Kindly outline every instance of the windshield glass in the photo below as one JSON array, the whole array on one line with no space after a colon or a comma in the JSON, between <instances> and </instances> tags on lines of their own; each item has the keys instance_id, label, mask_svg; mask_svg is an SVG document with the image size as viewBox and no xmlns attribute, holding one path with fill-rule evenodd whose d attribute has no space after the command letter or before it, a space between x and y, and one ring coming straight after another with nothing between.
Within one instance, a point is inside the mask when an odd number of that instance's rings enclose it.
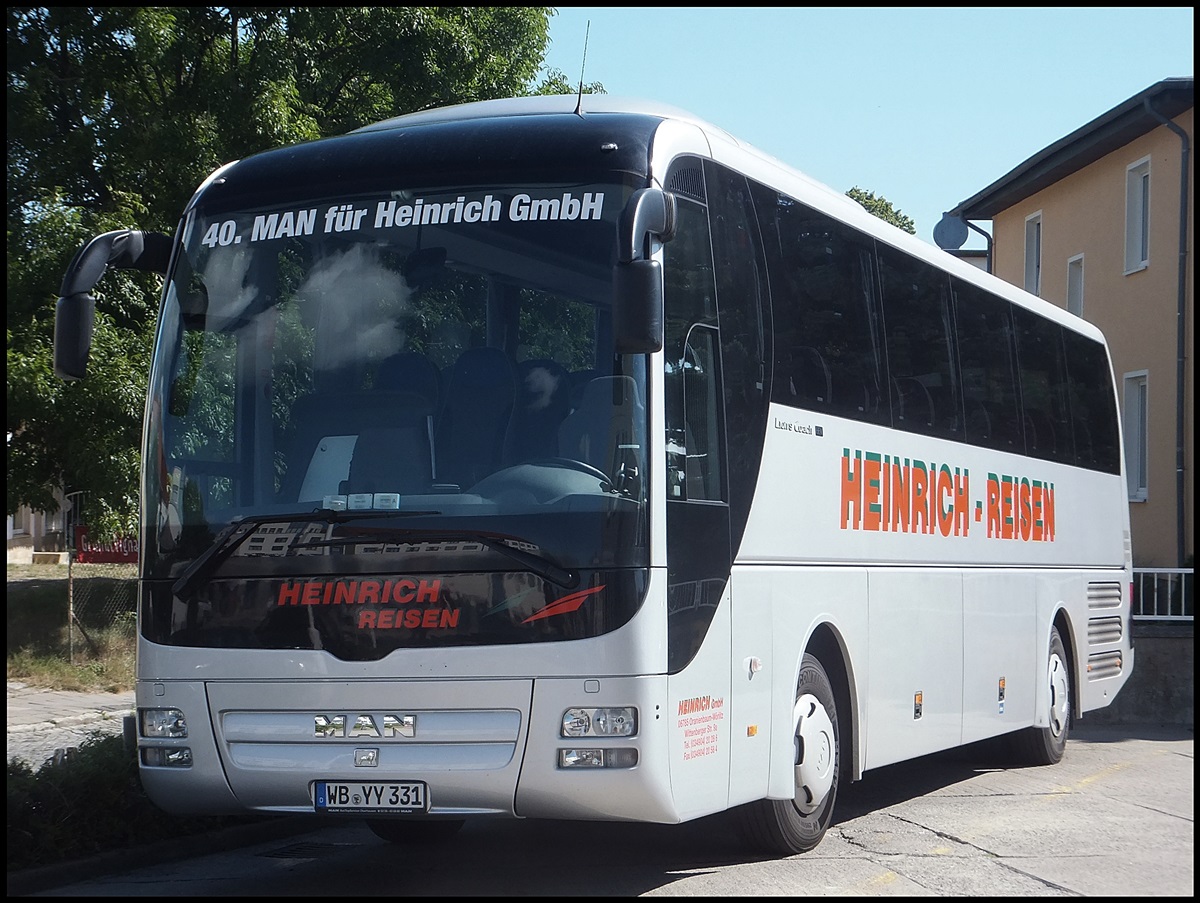
<instances>
[{"instance_id":1,"label":"windshield glass","mask_svg":"<svg viewBox=\"0 0 1200 903\"><path fill-rule=\"evenodd\" d=\"M166 292L150 394L143 541L147 577L169 579L188 596L221 577L302 574L531 572L558 585L581 584L580 570L645 566L646 357L613 354L609 316L616 221L630 189L626 184L555 184L389 190L236 210L205 210L203 201L186 220L183 251ZM449 543L471 546L471 554L429 556Z\"/></svg>"}]
</instances>

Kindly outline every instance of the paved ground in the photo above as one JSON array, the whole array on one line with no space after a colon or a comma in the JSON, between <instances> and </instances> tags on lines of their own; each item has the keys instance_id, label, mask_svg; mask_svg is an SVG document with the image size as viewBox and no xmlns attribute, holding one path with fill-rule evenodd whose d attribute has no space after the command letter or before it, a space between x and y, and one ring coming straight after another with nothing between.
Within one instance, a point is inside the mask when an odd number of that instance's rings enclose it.
<instances>
[{"instance_id":1,"label":"paved ground","mask_svg":"<svg viewBox=\"0 0 1200 903\"><path fill-rule=\"evenodd\" d=\"M7 759L21 758L35 770L59 751L79 746L82 741L97 731L107 734L122 733L124 716L133 712L135 707L134 692L120 693L57 691L31 687L10 679L7 683Z\"/></svg>"}]
</instances>

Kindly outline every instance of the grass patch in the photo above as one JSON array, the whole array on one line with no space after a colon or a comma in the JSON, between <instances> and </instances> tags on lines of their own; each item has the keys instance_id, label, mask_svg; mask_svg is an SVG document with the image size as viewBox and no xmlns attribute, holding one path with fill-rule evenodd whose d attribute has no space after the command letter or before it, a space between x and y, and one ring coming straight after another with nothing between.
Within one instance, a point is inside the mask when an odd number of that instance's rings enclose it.
<instances>
[{"instance_id":1,"label":"grass patch","mask_svg":"<svg viewBox=\"0 0 1200 903\"><path fill-rule=\"evenodd\" d=\"M9 565L8 569L6 657L8 677L42 688L84 691L125 692L134 688L135 675L136 619L133 609L136 598L136 585L132 569L109 565L99 566L75 565L69 571L66 565ZM69 623L69 613L73 607L76 621Z\"/></svg>"}]
</instances>

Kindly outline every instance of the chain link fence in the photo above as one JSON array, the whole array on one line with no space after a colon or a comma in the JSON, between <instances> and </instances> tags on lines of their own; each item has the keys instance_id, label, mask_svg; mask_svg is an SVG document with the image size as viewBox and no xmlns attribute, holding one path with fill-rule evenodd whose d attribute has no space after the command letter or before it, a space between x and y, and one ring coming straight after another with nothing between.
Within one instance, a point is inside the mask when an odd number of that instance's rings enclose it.
<instances>
[{"instance_id":1,"label":"chain link fence","mask_svg":"<svg viewBox=\"0 0 1200 903\"><path fill-rule=\"evenodd\" d=\"M73 553L68 561L68 644L71 663L77 664L82 660L99 658L115 638L131 642L136 638L137 564L133 562L79 562Z\"/></svg>"}]
</instances>

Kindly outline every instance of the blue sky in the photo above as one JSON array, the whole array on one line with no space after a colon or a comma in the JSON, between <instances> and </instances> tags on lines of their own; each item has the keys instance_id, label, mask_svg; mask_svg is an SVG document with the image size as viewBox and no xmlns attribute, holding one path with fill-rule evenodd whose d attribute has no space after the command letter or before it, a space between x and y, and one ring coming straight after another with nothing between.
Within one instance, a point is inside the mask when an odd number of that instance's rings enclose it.
<instances>
[{"instance_id":1,"label":"blue sky","mask_svg":"<svg viewBox=\"0 0 1200 903\"><path fill-rule=\"evenodd\" d=\"M1194 7L1044 8L772 8L558 7L551 21L546 67L561 69L577 85L587 36L585 82L601 82L608 94L655 100L688 110L842 192L856 186L883 197L915 222L917 236L932 243L932 231L944 211L995 181L1035 153L1163 78L1194 76ZM973 232L965 248L984 247L983 239Z\"/></svg>"}]
</instances>

